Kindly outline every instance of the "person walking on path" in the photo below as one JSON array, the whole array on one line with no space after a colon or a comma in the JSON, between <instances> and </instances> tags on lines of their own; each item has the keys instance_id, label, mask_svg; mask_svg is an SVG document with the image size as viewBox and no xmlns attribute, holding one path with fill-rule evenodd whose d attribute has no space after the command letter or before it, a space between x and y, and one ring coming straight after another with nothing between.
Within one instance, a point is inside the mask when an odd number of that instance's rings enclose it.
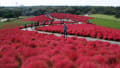
<instances>
[{"instance_id":1,"label":"person walking on path","mask_svg":"<svg viewBox=\"0 0 120 68\"><path fill-rule=\"evenodd\" d=\"M63 30L64 28L64 38L67 38L67 26L64 22Z\"/></svg>"},{"instance_id":2,"label":"person walking on path","mask_svg":"<svg viewBox=\"0 0 120 68\"><path fill-rule=\"evenodd\" d=\"M49 17L50 17L49 13L47 13L46 16Z\"/></svg>"},{"instance_id":3,"label":"person walking on path","mask_svg":"<svg viewBox=\"0 0 120 68\"><path fill-rule=\"evenodd\" d=\"M33 31L33 23L31 23L30 26Z\"/></svg>"},{"instance_id":4,"label":"person walking on path","mask_svg":"<svg viewBox=\"0 0 120 68\"><path fill-rule=\"evenodd\" d=\"M46 23L44 20L42 23L43 27Z\"/></svg>"},{"instance_id":5,"label":"person walking on path","mask_svg":"<svg viewBox=\"0 0 120 68\"><path fill-rule=\"evenodd\" d=\"M39 26L39 21L35 24L38 26Z\"/></svg>"},{"instance_id":6,"label":"person walking on path","mask_svg":"<svg viewBox=\"0 0 120 68\"><path fill-rule=\"evenodd\" d=\"M25 23L24 28L27 29L27 24L26 25Z\"/></svg>"}]
</instances>

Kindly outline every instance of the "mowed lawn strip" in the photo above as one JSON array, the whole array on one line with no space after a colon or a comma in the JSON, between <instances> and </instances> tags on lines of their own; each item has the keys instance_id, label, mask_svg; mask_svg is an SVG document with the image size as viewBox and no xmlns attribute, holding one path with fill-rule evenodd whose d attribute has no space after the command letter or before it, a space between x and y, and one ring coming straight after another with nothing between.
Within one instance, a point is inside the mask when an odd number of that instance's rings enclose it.
<instances>
[{"instance_id":1,"label":"mowed lawn strip","mask_svg":"<svg viewBox=\"0 0 120 68\"><path fill-rule=\"evenodd\" d=\"M120 29L120 18L116 18L112 15L106 15L98 14L94 14L89 16L96 18L89 21L92 21L94 24L103 26L113 28Z\"/></svg>"}]
</instances>

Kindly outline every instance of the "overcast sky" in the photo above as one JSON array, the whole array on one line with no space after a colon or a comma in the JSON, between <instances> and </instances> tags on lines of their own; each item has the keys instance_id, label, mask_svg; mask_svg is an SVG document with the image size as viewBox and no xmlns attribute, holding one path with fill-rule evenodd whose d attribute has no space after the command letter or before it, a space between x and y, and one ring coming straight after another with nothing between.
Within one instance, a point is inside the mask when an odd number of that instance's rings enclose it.
<instances>
[{"instance_id":1,"label":"overcast sky","mask_svg":"<svg viewBox=\"0 0 120 68\"><path fill-rule=\"evenodd\" d=\"M51 6L55 5L70 6L120 6L120 0L0 0L0 6L22 6L20 5L28 6L32 6L47 5L51 5Z\"/></svg>"}]
</instances>

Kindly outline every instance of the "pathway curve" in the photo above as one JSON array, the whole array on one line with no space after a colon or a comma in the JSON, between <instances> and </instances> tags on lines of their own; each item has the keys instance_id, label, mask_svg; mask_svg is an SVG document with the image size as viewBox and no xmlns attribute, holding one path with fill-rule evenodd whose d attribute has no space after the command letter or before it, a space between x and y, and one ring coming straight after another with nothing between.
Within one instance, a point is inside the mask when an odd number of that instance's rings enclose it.
<instances>
[{"instance_id":1,"label":"pathway curve","mask_svg":"<svg viewBox=\"0 0 120 68\"><path fill-rule=\"evenodd\" d=\"M99 40L100 41L109 42L113 44L116 44L120 45L120 42L116 41L105 40L101 39L93 38L89 37L85 37L73 35L67 35L67 37L72 37L85 38L90 41L95 41ZM47 34L53 34L57 36L60 36L64 34L56 33L48 32L42 31L38 31L36 32ZM32 30L29 26L28 28L25 29L25 28L21 30L35 31L36 31L34 27L33 28Z\"/></svg>"}]
</instances>

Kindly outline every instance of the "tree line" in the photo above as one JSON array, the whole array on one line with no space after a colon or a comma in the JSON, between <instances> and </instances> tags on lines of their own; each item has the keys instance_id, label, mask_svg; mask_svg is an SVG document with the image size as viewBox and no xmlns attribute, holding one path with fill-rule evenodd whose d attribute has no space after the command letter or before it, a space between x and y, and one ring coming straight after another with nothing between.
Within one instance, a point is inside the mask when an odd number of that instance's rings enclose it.
<instances>
[{"instance_id":1,"label":"tree line","mask_svg":"<svg viewBox=\"0 0 120 68\"><path fill-rule=\"evenodd\" d=\"M20 16L38 16L42 14L51 13L58 12L63 13L67 13L80 15L87 14L102 14L113 15L117 18L120 18L120 7L108 7L94 6L30 6L28 7L0 7L0 17L7 18L16 18Z\"/></svg>"}]
</instances>

